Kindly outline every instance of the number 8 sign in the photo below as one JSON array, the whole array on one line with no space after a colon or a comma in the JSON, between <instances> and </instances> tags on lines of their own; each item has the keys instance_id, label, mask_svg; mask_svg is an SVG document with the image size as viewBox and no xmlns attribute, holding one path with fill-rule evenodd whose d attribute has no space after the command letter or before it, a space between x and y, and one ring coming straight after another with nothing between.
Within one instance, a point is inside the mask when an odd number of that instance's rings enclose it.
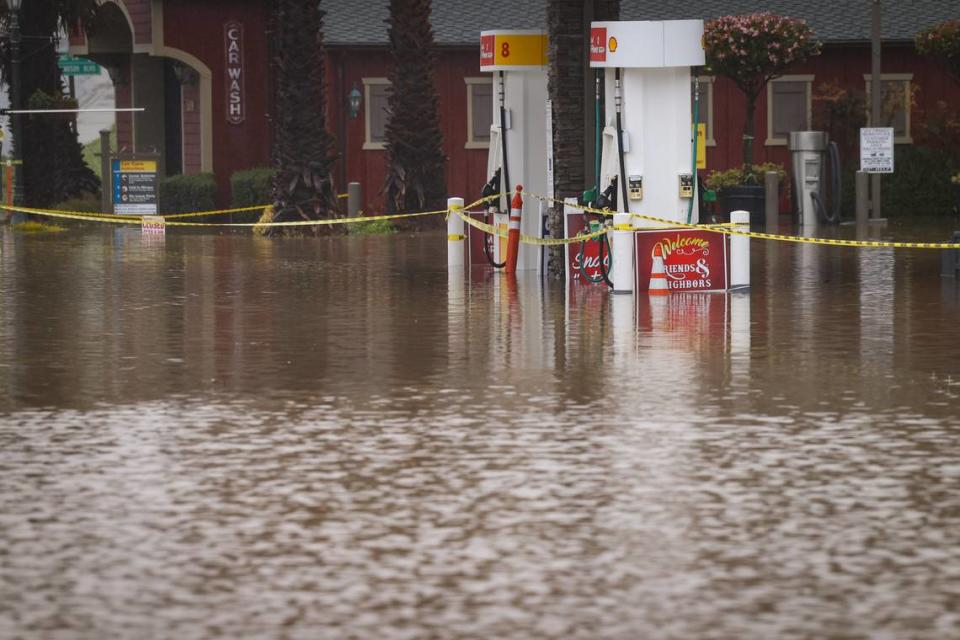
<instances>
[{"instance_id":1,"label":"number 8 sign","mask_svg":"<svg viewBox=\"0 0 960 640\"><path fill-rule=\"evenodd\" d=\"M546 65L547 35L541 31L483 31L481 35L481 71L518 70L531 70L540 69Z\"/></svg>"}]
</instances>

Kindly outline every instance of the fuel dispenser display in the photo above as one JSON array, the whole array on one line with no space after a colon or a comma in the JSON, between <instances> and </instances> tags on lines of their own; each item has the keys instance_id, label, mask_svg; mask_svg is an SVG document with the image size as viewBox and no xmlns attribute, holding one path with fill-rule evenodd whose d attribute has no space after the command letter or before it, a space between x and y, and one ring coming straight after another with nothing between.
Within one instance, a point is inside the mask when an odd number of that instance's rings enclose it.
<instances>
[{"instance_id":1,"label":"fuel dispenser display","mask_svg":"<svg viewBox=\"0 0 960 640\"><path fill-rule=\"evenodd\" d=\"M604 191L614 184L621 184L622 196L612 209L617 212L613 217L611 279L615 293L632 293L634 286L634 233L622 229L628 226L639 228L654 226L630 217L630 213L646 214L679 222L698 222L696 182L691 171L695 144L691 92L692 68L705 65L705 56L702 46L703 20L647 21L595 22L591 24L590 67L604 70L607 111L602 136L599 190Z\"/></svg>"},{"instance_id":2,"label":"fuel dispenser display","mask_svg":"<svg viewBox=\"0 0 960 640\"><path fill-rule=\"evenodd\" d=\"M519 231L527 236L542 237L546 212L538 199L522 198L522 207L517 210L515 188L521 184L532 193L547 193L547 130L543 124L547 118L546 34L540 31L498 30L481 32L481 71L494 73L493 110L494 122L491 126L487 168L488 182L482 191L484 196L500 193L501 197L488 203L488 219L500 230L507 231L511 210L520 214ZM542 268L542 248L530 245L521 245L517 253L512 253L508 264L508 243L505 238L487 236L483 245L487 262L497 268L513 267L517 270L538 270Z\"/></svg>"}]
</instances>

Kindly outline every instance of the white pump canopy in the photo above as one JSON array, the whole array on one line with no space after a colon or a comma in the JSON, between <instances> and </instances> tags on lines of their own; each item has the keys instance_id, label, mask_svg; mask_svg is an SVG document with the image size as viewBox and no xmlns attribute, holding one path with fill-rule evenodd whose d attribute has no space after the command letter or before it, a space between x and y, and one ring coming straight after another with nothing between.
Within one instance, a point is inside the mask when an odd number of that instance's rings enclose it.
<instances>
[{"instance_id":1,"label":"white pump canopy","mask_svg":"<svg viewBox=\"0 0 960 640\"><path fill-rule=\"evenodd\" d=\"M704 25L703 20L678 20L674 21L615 21L593 22L591 26L590 63L593 68L652 68L704 66L705 56L702 44Z\"/></svg>"}]
</instances>

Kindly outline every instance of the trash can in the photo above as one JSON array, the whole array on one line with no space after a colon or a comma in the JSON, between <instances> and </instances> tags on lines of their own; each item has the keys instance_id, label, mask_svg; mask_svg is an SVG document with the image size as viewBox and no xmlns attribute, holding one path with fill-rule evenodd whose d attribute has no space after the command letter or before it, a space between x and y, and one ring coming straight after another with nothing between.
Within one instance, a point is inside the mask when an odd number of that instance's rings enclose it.
<instances>
[{"instance_id":1,"label":"trash can","mask_svg":"<svg viewBox=\"0 0 960 640\"><path fill-rule=\"evenodd\" d=\"M798 221L802 226L814 226L818 220L817 208L813 200L813 193L823 203L823 171L826 152L830 138L826 132L818 131L796 131L789 134L789 148L792 166L791 175L796 196Z\"/></svg>"}]
</instances>

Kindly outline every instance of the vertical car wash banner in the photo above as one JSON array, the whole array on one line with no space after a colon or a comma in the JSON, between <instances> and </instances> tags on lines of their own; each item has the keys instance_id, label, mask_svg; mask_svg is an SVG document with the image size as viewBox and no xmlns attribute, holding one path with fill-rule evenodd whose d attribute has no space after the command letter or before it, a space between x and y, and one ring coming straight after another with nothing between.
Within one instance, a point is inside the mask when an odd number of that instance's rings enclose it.
<instances>
[{"instance_id":1,"label":"vertical car wash banner","mask_svg":"<svg viewBox=\"0 0 960 640\"><path fill-rule=\"evenodd\" d=\"M636 292L646 292L649 288L651 274L665 274L669 292L700 292L725 291L728 286L728 260L729 238L724 234L704 230L682 229L665 230L636 231Z\"/></svg>"},{"instance_id":2,"label":"vertical car wash banner","mask_svg":"<svg viewBox=\"0 0 960 640\"><path fill-rule=\"evenodd\" d=\"M236 125L242 124L245 119L245 99L244 86L245 82L244 65L244 34L243 25L238 22L229 22L224 25L225 48L226 118L228 123Z\"/></svg>"}]
</instances>

